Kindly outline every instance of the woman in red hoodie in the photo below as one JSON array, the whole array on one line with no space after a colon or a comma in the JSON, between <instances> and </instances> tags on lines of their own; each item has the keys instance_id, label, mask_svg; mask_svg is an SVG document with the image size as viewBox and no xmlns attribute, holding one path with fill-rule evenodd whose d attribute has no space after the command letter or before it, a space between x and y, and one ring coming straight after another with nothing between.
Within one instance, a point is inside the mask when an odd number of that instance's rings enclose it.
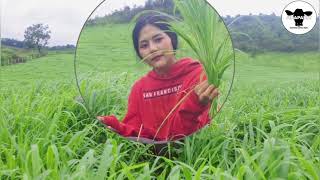
<instances>
[{"instance_id":1,"label":"woman in red hoodie","mask_svg":"<svg viewBox=\"0 0 320 180\"><path fill-rule=\"evenodd\" d=\"M202 65L197 61L195 61L190 58L184 58L177 60L174 53L177 48L178 41L176 33L170 31L169 25L163 21L167 19L158 15L146 15L139 18L132 33L133 42L136 53L147 64L152 67L151 71L137 81L132 87L128 102L128 110L126 116L121 122L114 116L99 116L98 119L119 134L126 137L145 138L158 141L168 141L180 139L191 134L210 122L208 113L212 99L218 96L218 89L212 85L208 85Z\"/></svg>"}]
</instances>

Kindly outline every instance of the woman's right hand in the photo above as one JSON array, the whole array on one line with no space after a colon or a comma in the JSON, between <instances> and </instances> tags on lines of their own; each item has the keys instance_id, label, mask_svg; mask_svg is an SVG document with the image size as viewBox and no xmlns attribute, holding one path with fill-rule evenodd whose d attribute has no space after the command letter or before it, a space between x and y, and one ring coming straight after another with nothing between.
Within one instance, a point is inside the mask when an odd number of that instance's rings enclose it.
<instances>
[{"instance_id":1,"label":"woman's right hand","mask_svg":"<svg viewBox=\"0 0 320 180\"><path fill-rule=\"evenodd\" d=\"M207 80L204 81L197 85L196 86L194 90L197 95L198 95L199 101L202 105L206 105L210 102L216 97L219 95L218 88L217 88L213 85L209 85Z\"/></svg>"},{"instance_id":2,"label":"woman's right hand","mask_svg":"<svg viewBox=\"0 0 320 180\"><path fill-rule=\"evenodd\" d=\"M103 116L98 116L96 117L99 121L103 122L104 119Z\"/></svg>"}]
</instances>

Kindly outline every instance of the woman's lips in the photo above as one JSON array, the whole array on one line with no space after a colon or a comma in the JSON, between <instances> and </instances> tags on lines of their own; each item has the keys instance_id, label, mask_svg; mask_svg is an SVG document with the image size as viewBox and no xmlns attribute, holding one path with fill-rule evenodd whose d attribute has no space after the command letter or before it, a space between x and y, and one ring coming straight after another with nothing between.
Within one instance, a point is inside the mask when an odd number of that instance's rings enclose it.
<instances>
[{"instance_id":1,"label":"woman's lips","mask_svg":"<svg viewBox=\"0 0 320 180\"><path fill-rule=\"evenodd\" d=\"M152 57L152 61L157 61L164 55L159 55L153 58Z\"/></svg>"}]
</instances>

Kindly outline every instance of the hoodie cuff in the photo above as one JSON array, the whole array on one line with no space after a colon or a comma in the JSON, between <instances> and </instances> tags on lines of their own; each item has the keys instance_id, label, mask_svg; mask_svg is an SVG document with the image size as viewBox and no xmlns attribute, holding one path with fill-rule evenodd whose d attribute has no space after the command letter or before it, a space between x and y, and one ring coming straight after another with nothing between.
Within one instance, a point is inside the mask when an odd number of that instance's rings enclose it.
<instances>
[{"instance_id":1,"label":"hoodie cuff","mask_svg":"<svg viewBox=\"0 0 320 180\"><path fill-rule=\"evenodd\" d=\"M120 123L117 118L113 115L109 116L103 116L103 118L102 122L107 125L110 126L115 130L119 132L123 131L122 130L122 127Z\"/></svg>"}]
</instances>

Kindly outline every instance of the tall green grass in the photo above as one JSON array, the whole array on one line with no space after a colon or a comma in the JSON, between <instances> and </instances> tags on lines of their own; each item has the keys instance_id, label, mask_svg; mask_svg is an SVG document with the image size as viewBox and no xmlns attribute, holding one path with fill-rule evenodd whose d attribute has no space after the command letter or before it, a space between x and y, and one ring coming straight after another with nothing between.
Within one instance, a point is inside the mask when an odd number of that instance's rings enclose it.
<instances>
[{"instance_id":1,"label":"tall green grass","mask_svg":"<svg viewBox=\"0 0 320 180\"><path fill-rule=\"evenodd\" d=\"M240 86L233 93L222 112L214 120L211 126L207 127L187 138L180 148L170 148L170 157L160 157L153 155L148 145L131 142L108 131L91 116L86 107L74 98L78 95L76 87L65 83L51 84L44 83L20 89L11 88L1 89L0 100L1 111L0 118L0 179L103 179L107 177L114 179L155 179L165 179L169 176L173 179L183 178L190 179L319 179L320 165L320 111L319 80L308 80L303 82L299 81L294 84L288 83L282 86L265 88ZM105 80L102 75L94 81L89 81L87 91L97 95L88 97L88 100L94 99L96 104L91 104L92 111L98 113L115 113L122 117L125 113L125 99L120 98L127 96L134 76L124 74L120 76L110 77L105 86L100 84ZM120 90L115 93L114 89Z\"/></svg>"}]
</instances>

